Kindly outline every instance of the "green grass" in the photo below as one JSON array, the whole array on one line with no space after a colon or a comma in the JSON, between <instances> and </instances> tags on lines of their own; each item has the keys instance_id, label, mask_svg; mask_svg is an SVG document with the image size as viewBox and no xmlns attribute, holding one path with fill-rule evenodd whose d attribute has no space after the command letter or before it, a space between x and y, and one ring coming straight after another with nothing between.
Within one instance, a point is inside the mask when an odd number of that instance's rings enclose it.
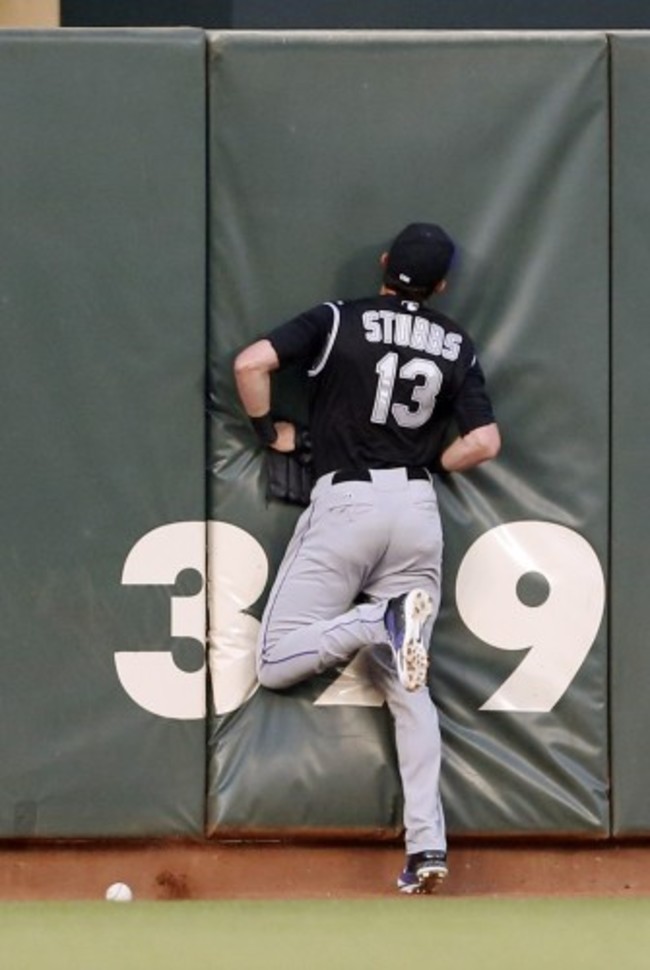
<instances>
[{"instance_id":1,"label":"green grass","mask_svg":"<svg viewBox=\"0 0 650 970\"><path fill-rule=\"evenodd\" d=\"M196 970L292 970L299 967L308 970L408 970L414 966L440 970L583 970L646 970L650 964L650 899L450 899L427 897L376 901L236 901L100 903L0 903L0 942L3 970Z\"/></svg>"}]
</instances>

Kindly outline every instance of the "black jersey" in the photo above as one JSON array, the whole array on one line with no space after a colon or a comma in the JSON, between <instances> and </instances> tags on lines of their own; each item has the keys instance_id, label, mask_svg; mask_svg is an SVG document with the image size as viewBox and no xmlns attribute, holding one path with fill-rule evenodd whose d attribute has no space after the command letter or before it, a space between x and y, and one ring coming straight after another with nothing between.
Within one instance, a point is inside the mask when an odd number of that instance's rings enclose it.
<instances>
[{"instance_id":1,"label":"black jersey","mask_svg":"<svg viewBox=\"0 0 650 970\"><path fill-rule=\"evenodd\" d=\"M381 296L365 299L319 305L268 333L281 365L304 363L311 383L310 422L316 475L339 469L384 468L402 466L431 466L439 455L450 419L454 419L461 435L495 420L473 344L467 333L442 313L397 296Z\"/></svg>"}]
</instances>

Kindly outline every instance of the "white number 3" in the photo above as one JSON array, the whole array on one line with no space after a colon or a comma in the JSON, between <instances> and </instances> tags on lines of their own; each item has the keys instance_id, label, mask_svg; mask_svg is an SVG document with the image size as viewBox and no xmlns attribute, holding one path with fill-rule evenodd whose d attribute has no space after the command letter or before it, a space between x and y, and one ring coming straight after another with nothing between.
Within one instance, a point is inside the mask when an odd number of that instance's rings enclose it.
<instances>
[{"instance_id":1,"label":"white number 3","mask_svg":"<svg viewBox=\"0 0 650 970\"><path fill-rule=\"evenodd\" d=\"M599 630L605 604L605 583L599 560L589 543L575 531L556 524L536 521L521 521L496 527L476 540L463 559L457 576L456 593L458 610L467 627L479 638L502 650L528 650L527 654L514 671L480 709L487 711L543 712L551 710L567 689L587 655ZM529 595L525 595L527 582Z\"/></svg>"}]
</instances>

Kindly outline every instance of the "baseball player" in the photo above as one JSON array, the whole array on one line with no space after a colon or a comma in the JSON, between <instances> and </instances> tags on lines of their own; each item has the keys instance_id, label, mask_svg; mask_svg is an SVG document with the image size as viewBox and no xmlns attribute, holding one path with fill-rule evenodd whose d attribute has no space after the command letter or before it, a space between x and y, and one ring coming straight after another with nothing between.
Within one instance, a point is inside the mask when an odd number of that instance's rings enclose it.
<instances>
[{"instance_id":1,"label":"baseball player","mask_svg":"<svg viewBox=\"0 0 650 970\"><path fill-rule=\"evenodd\" d=\"M454 321L424 303L431 296L444 290L455 244L440 226L417 222L406 227L382 256L383 280L379 295L370 298L322 304L281 325L242 351L235 360L235 377L240 398L263 447L289 453L296 447L296 426L273 418L270 373L288 365L300 365L308 372L311 389L309 429L311 433L315 480L309 504L299 519L271 591L262 620L258 649L259 683L271 689L283 689L334 666L346 664L362 650L368 672L385 697L394 720L399 768L403 787L406 862L396 884L403 893L431 892L447 874L446 831L439 790L441 743L437 711L428 690L428 645L440 602L442 538L434 475L464 471L498 455L501 439L472 340Z\"/></svg>"}]
</instances>

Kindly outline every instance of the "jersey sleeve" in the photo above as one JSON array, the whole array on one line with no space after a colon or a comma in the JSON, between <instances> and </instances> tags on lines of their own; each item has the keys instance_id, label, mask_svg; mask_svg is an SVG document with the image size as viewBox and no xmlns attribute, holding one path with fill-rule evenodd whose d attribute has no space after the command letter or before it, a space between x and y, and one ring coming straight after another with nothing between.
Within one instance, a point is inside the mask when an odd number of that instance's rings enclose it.
<instances>
[{"instance_id":1,"label":"jersey sleeve","mask_svg":"<svg viewBox=\"0 0 650 970\"><path fill-rule=\"evenodd\" d=\"M465 435L477 428L493 423L495 419L494 411L486 387L485 378L481 366L475 356L455 397L453 404L453 410L460 434Z\"/></svg>"},{"instance_id":2,"label":"jersey sleeve","mask_svg":"<svg viewBox=\"0 0 650 970\"><path fill-rule=\"evenodd\" d=\"M333 311L331 304L322 304L305 312L270 331L266 336L276 351L281 366L302 362L309 366L320 357L327 342L334 323Z\"/></svg>"}]
</instances>

